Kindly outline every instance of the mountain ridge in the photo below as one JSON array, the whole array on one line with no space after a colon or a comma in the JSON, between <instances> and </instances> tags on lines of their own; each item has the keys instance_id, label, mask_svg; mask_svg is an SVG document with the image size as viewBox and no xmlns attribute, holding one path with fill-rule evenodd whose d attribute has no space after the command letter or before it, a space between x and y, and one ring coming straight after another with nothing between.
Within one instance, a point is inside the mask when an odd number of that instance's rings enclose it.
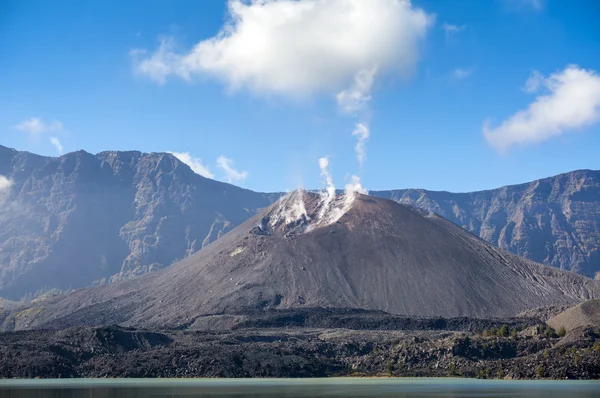
<instances>
[{"instance_id":1,"label":"mountain ridge","mask_svg":"<svg viewBox=\"0 0 600 398\"><path fill-rule=\"evenodd\" d=\"M12 185L0 205L0 222L4 227L0 232L0 296L17 300L25 294L48 288L69 289L126 278L166 266L198 250L276 199L277 195L257 193L200 176L171 154L105 151L95 155L80 150L53 159L5 148L0 150L0 174L12 180Z\"/></svg>"},{"instance_id":2,"label":"mountain ridge","mask_svg":"<svg viewBox=\"0 0 600 398\"><path fill-rule=\"evenodd\" d=\"M583 169L526 183L489 190L455 194L444 191L431 191L420 189L411 189L369 192L370 194L417 206L440 215L488 241L515 254L556 267L575 271L593 277L600 269L600 171Z\"/></svg>"},{"instance_id":3,"label":"mountain ridge","mask_svg":"<svg viewBox=\"0 0 600 398\"><path fill-rule=\"evenodd\" d=\"M94 155L82 150L54 158L0 146L0 173L14 181L9 193L0 196L0 297L16 300L54 289L67 290L124 279L167 266L194 253L275 201L282 194L255 192L197 175L187 165L168 153L132 151L102 151ZM525 258L592 277L600 270L600 171L582 169L530 182L477 192L457 193L419 189L371 191L371 195L390 199L438 214L491 243Z\"/></svg>"}]
</instances>

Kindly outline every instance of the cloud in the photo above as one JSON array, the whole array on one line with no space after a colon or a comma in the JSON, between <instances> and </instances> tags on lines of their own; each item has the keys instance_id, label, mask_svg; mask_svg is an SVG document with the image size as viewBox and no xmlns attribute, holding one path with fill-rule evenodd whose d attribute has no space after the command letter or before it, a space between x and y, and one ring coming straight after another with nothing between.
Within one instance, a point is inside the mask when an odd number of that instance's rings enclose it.
<instances>
[{"instance_id":1,"label":"cloud","mask_svg":"<svg viewBox=\"0 0 600 398\"><path fill-rule=\"evenodd\" d=\"M525 89L529 92L534 92L543 88L547 90L547 94L538 96L527 108L516 113L496 127L492 128L489 120L484 123L483 132L484 136L490 145L501 151L515 145L535 144L563 134L575 129L597 122L600 117L600 77L595 71L583 69L575 65L569 65L564 70L545 77L535 71L527 81Z\"/></svg>"},{"instance_id":2,"label":"cloud","mask_svg":"<svg viewBox=\"0 0 600 398\"><path fill-rule=\"evenodd\" d=\"M34 117L25 120L20 123L16 125L12 126L13 129L25 132L29 134L33 138L38 138L42 134L46 132L57 132L63 130L63 124L59 121L54 121L50 123L44 123L40 118Z\"/></svg>"},{"instance_id":3,"label":"cloud","mask_svg":"<svg viewBox=\"0 0 600 398\"><path fill-rule=\"evenodd\" d=\"M225 181L230 183L243 180L247 178L249 172L245 171L239 171L235 170L233 160L222 155L217 158L217 165L225 174Z\"/></svg>"},{"instance_id":4,"label":"cloud","mask_svg":"<svg viewBox=\"0 0 600 398\"><path fill-rule=\"evenodd\" d=\"M372 87L376 69L372 69L370 70L362 70L358 72L351 87L338 93L336 96L337 103L341 110L347 113L355 112L366 108L371 98L370 93Z\"/></svg>"},{"instance_id":5,"label":"cloud","mask_svg":"<svg viewBox=\"0 0 600 398\"><path fill-rule=\"evenodd\" d=\"M464 30L466 27L466 25L455 25L446 23L442 23L442 28L445 32L446 36L449 37Z\"/></svg>"},{"instance_id":6,"label":"cloud","mask_svg":"<svg viewBox=\"0 0 600 398\"><path fill-rule=\"evenodd\" d=\"M210 171L209 167L203 164L200 158L196 158L192 156L189 152L166 152L171 154L181 161L189 166L195 173L207 178L214 178L214 174Z\"/></svg>"},{"instance_id":7,"label":"cloud","mask_svg":"<svg viewBox=\"0 0 600 398\"><path fill-rule=\"evenodd\" d=\"M370 136L370 132L368 127L362 123L357 123L355 128L353 132L352 131L352 136L357 136L358 141L355 147L356 152L358 161L361 167L366 159L366 148L365 146L366 142Z\"/></svg>"},{"instance_id":8,"label":"cloud","mask_svg":"<svg viewBox=\"0 0 600 398\"><path fill-rule=\"evenodd\" d=\"M453 78L458 80L462 80L468 78L472 74L474 69L472 68L457 68L453 70L452 75Z\"/></svg>"},{"instance_id":9,"label":"cloud","mask_svg":"<svg viewBox=\"0 0 600 398\"><path fill-rule=\"evenodd\" d=\"M64 148L57 137L50 137L49 139L52 144L57 150L60 156L61 154L62 156L64 149Z\"/></svg>"},{"instance_id":10,"label":"cloud","mask_svg":"<svg viewBox=\"0 0 600 398\"><path fill-rule=\"evenodd\" d=\"M11 188L12 184L13 186L13 181L5 176L4 175L0 175L0 192L2 192L6 191Z\"/></svg>"},{"instance_id":11,"label":"cloud","mask_svg":"<svg viewBox=\"0 0 600 398\"><path fill-rule=\"evenodd\" d=\"M198 43L188 51L178 51L172 38L162 37L158 48L153 53L137 49L132 51L136 71L161 84L173 75L191 82L195 76L211 76L223 81L231 89L246 88L257 94L277 94L295 97L321 93L336 95L342 109L351 112L368 102L374 79L384 73L408 74L413 70L418 59L419 42L424 38L435 18L405 0L259 0L250 2L239 0L229 0L228 5L229 20L216 36Z\"/></svg>"},{"instance_id":12,"label":"cloud","mask_svg":"<svg viewBox=\"0 0 600 398\"><path fill-rule=\"evenodd\" d=\"M545 78L544 77L539 71L533 71L531 76L530 76L526 82L524 89L525 92L529 93L533 93L537 91L543 86Z\"/></svg>"}]
</instances>

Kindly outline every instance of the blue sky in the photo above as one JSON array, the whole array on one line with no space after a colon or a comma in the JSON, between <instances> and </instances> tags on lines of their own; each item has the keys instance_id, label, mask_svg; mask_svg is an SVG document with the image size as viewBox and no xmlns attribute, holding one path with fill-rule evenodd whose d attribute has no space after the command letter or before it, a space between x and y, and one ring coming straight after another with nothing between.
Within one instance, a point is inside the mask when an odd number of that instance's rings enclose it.
<instances>
[{"instance_id":1,"label":"blue sky","mask_svg":"<svg viewBox=\"0 0 600 398\"><path fill-rule=\"evenodd\" d=\"M420 188L458 192L493 188L583 168L600 169L600 82L600 4L594 0L547 0L415 1L385 28L378 31L356 47L374 48L369 59L350 53L355 65L333 52L319 53L318 44L365 36L342 11L341 0L328 0L331 25L340 24L347 36L323 37L310 41L284 26L279 34L283 51L266 56L259 45L250 49L243 43L256 43L256 37L245 37L252 21L248 15L237 25L240 47L226 48L223 56L214 41L196 58L187 57L197 44L216 36L230 16L227 1L45 1L7 0L0 5L0 144L50 156L81 149L94 153L106 150L170 151L189 154L216 178L258 191L277 191L298 187L316 188L322 186L318 159L327 156L335 184L340 188L356 174L367 189ZM365 158L361 166L356 153L357 136L351 134L359 122L371 132L364 142ZM366 85L357 85L356 77L370 65L377 67ZM337 95L345 91L356 94L359 104L343 104ZM305 18L297 22L301 33L304 26L318 27L321 22ZM297 67L285 60L304 50ZM384 0L378 0L382 9L367 10L391 15ZM257 51L246 58L237 58L239 51ZM256 35L273 32L258 24ZM274 19L278 13L255 14ZM484 134L487 119L489 136ZM291 13L299 12L292 3Z\"/></svg>"}]
</instances>

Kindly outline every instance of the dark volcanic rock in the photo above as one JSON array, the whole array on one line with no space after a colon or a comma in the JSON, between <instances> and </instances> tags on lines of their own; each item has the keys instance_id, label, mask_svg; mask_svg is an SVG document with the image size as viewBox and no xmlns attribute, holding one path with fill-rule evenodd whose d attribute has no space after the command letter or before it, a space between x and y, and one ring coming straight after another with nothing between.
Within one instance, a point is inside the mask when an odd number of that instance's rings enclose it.
<instances>
[{"instance_id":1,"label":"dark volcanic rock","mask_svg":"<svg viewBox=\"0 0 600 398\"><path fill-rule=\"evenodd\" d=\"M112 280L118 280L170 265L176 260L187 257L253 215L276 199L276 195L260 194L199 176L172 155L164 153L104 152L94 155L81 151L70 153L57 158L42 157L26 152L20 152L0 146L0 174L13 181L12 187L0 194L0 297L18 299L25 295L53 288L64 290L84 287Z\"/></svg>"},{"instance_id":2,"label":"dark volcanic rock","mask_svg":"<svg viewBox=\"0 0 600 398\"><path fill-rule=\"evenodd\" d=\"M76 328L59 331L36 331L0 333L0 378L134 377L295 377L366 376L505 378L520 379L595 379L600 377L600 355L597 331L588 330L572 338L547 337L543 335L525 336L510 327L511 337L485 336L477 332L470 333L428 330L365 330L308 328L244 329L216 333L196 331L172 331L152 332L111 326L99 328Z\"/></svg>"},{"instance_id":3,"label":"dark volcanic rock","mask_svg":"<svg viewBox=\"0 0 600 398\"><path fill-rule=\"evenodd\" d=\"M461 318L446 318L442 317L426 318L393 315L380 311L374 311L351 309L312 308L300 309L265 311L256 311L244 314L244 318L230 327L234 330L249 328L288 328L292 327L364 330L446 330L451 331L474 332L500 327L505 324L511 327L519 328L539 323L539 319L526 317L497 319L459 317Z\"/></svg>"},{"instance_id":4,"label":"dark volcanic rock","mask_svg":"<svg viewBox=\"0 0 600 398\"><path fill-rule=\"evenodd\" d=\"M600 270L600 171L580 170L527 183L490 190L467 193L436 192L419 189L409 189L385 191L371 191L370 195L392 199L401 203L412 204L440 215L491 243L518 255L548 265L577 272L592 277Z\"/></svg>"}]
</instances>

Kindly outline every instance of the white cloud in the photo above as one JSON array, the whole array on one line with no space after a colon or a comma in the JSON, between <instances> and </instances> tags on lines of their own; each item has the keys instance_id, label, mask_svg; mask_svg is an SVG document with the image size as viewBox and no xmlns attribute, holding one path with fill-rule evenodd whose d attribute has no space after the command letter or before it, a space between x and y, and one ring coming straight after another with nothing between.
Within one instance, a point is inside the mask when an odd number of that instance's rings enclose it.
<instances>
[{"instance_id":1,"label":"white cloud","mask_svg":"<svg viewBox=\"0 0 600 398\"><path fill-rule=\"evenodd\" d=\"M4 175L0 175L0 192L2 192L9 189L13 185L13 181L5 176Z\"/></svg>"},{"instance_id":2,"label":"white cloud","mask_svg":"<svg viewBox=\"0 0 600 398\"><path fill-rule=\"evenodd\" d=\"M473 72L473 68L457 68L453 70L452 75L453 78L459 80L465 79L469 77Z\"/></svg>"},{"instance_id":3,"label":"white cloud","mask_svg":"<svg viewBox=\"0 0 600 398\"><path fill-rule=\"evenodd\" d=\"M353 132L352 131L352 136L357 136L357 143L355 149L357 156L358 161L361 167L366 159L366 148L365 146L366 142L370 136L370 132L368 127L362 123L357 123L355 128Z\"/></svg>"},{"instance_id":4,"label":"white cloud","mask_svg":"<svg viewBox=\"0 0 600 398\"><path fill-rule=\"evenodd\" d=\"M192 156L189 152L168 152L184 163L188 165L195 173L208 178L214 178L214 174L210 171L209 167L203 164L200 158L196 158Z\"/></svg>"},{"instance_id":5,"label":"white cloud","mask_svg":"<svg viewBox=\"0 0 600 398\"><path fill-rule=\"evenodd\" d=\"M353 111L369 101L371 88L376 75L390 72L407 74L413 70L418 59L418 45L435 18L420 9L414 8L408 0L259 0L251 1L230 0L228 4L229 16L228 21L216 36L200 42L188 51L178 52L172 38L162 38L158 49L152 54L138 49L132 52L138 72L162 84L169 76L177 76L190 82L196 75L213 76L223 81L232 89L246 88L258 94L273 93L291 96L302 96L320 92L335 94L343 110Z\"/></svg>"},{"instance_id":6,"label":"white cloud","mask_svg":"<svg viewBox=\"0 0 600 398\"><path fill-rule=\"evenodd\" d=\"M533 93L537 91L543 86L545 78L544 77L539 71L533 71L531 76L530 76L526 82L524 89L525 92L529 93Z\"/></svg>"},{"instance_id":7,"label":"white cloud","mask_svg":"<svg viewBox=\"0 0 600 398\"><path fill-rule=\"evenodd\" d=\"M38 138L42 134L46 132L57 132L63 130L63 124L59 121L54 121L50 123L44 123L40 118L34 117L33 118L27 119L16 125L12 126L12 128L21 131L28 133L32 138Z\"/></svg>"},{"instance_id":8,"label":"white cloud","mask_svg":"<svg viewBox=\"0 0 600 398\"><path fill-rule=\"evenodd\" d=\"M233 160L222 155L217 158L217 165L225 174L225 181L230 183L243 180L247 178L248 172L244 170L242 171L238 171L234 168L234 164Z\"/></svg>"},{"instance_id":9,"label":"white cloud","mask_svg":"<svg viewBox=\"0 0 600 398\"><path fill-rule=\"evenodd\" d=\"M62 156L64 149L64 148L57 137L50 137L49 139L52 144L57 150L60 156L61 154Z\"/></svg>"},{"instance_id":10,"label":"white cloud","mask_svg":"<svg viewBox=\"0 0 600 398\"><path fill-rule=\"evenodd\" d=\"M540 95L525 109L514 114L495 128L490 128L490 121L485 121L483 129L484 135L489 144L502 151L514 145L532 144L541 142L575 129L597 122L600 117L600 77L595 71L583 69L571 64L563 70L547 77L534 73L526 83L526 91L533 92L545 87L548 93L544 95Z\"/></svg>"},{"instance_id":11,"label":"white cloud","mask_svg":"<svg viewBox=\"0 0 600 398\"><path fill-rule=\"evenodd\" d=\"M457 25L445 23L442 23L442 28L445 32L446 36L448 37L454 34L458 33L462 31L466 28L466 25Z\"/></svg>"}]
</instances>

